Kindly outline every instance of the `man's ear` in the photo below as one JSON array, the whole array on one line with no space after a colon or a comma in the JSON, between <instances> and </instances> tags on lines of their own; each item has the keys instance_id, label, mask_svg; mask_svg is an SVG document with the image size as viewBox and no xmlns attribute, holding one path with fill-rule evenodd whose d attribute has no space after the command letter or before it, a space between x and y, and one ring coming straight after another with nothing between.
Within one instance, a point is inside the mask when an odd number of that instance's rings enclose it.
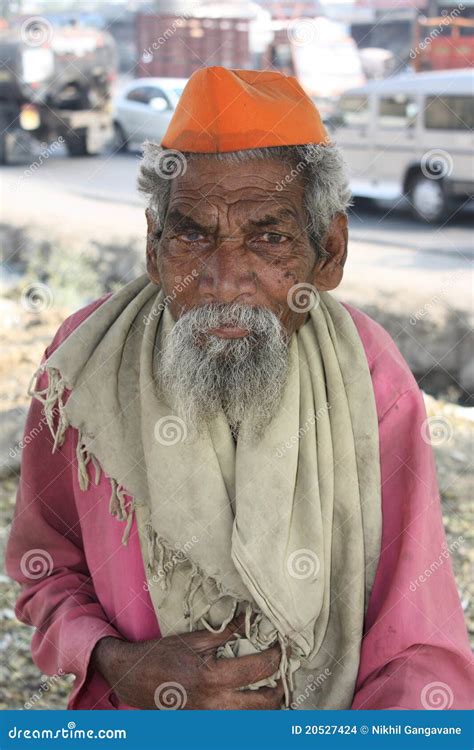
<instances>
[{"instance_id":1,"label":"man's ear","mask_svg":"<svg viewBox=\"0 0 474 750\"><path fill-rule=\"evenodd\" d=\"M157 237L157 223L155 218L151 209L147 208L145 212L147 224L146 255L146 261L147 273L150 281L158 285L161 285L157 262L157 247L159 241Z\"/></svg>"},{"instance_id":2,"label":"man's ear","mask_svg":"<svg viewBox=\"0 0 474 750\"><path fill-rule=\"evenodd\" d=\"M324 257L317 261L313 273L313 283L320 291L326 291L334 289L341 283L343 276L343 271L347 256L348 238L348 221L346 215L339 213L334 218L322 243L322 249L324 253Z\"/></svg>"}]
</instances>

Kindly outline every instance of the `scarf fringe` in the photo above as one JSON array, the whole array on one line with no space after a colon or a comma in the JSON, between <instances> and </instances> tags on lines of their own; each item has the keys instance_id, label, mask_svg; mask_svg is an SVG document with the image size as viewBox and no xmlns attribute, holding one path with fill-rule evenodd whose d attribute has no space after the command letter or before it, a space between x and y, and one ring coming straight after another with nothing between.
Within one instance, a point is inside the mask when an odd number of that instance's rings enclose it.
<instances>
[{"instance_id":1,"label":"scarf fringe","mask_svg":"<svg viewBox=\"0 0 474 750\"><path fill-rule=\"evenodd\" d=\"M117 520L126 522L126 524L122 538L121 543L126 546L128 542L136 506L139 504L134 497L130 499L127 505L127 495L126 491L122 485L112 478L109 478L111 485L111 495L109 503L109 511Z\"/></svg>"},{"instance_id":2,"label":"scarf fringe","mask_svg":"<svg viewBox=\"0 0 474 750\"><path fill-rule=\"evenodd\" d=\"M65 438L65 434L69 424L65 411L65 407L64 392L67 388L66 382L57 368L48 367L44 363L33 375L28 388L28 395L37 399L42 403L44 415L54 441L52 452L54 453L63 443ZM46 372L48 373L48 383L45 389L37 388L37 379ZM55 426L55 417L58 419Z\"/></svg>"},{"instance_id":3,"label":"scarf fringe","mask_svg":"<svg viewBox=\"0 0 474 750\"><path fill-rule=\"evenodd\" d=\"M95 456L88 452L81 432L79 430L76 452L78 467L78 478L80 489L84 491L88 489L89 483L89 477L87 467L91 461L95 471L94 480L95 485L99 484L101 472L101 468Z\"/></svg>"},{"instance_id":4,"label":"scarf fringe","mask_svg":"<svg viewBox=\"0 0 474 750\"><path fill-rule=\"evenodd\" d=\"M33 375L28 388L28 395L39 400L43 407L44 416L54 441L52 452L63 445L67 429L70 425L65 410L64 392L68 388L58 369L43 364ZM111 486L111 495L109 503L109 512L120 521L125 521L126 524L122 538L122 544L127 545L129 539L135 508L138 503L132 497L127 505L127 494L123 486L117 483L116 479L110 478ZM78 470L78 482L81 490L86 492L90 483L88 468L90 462L94 469L94 485L100 484L101 468L96 456L88 451L81 431L79 429L76 451ZM48 375L48 384L44 389L37 388L37 380L46 371Z\"/></svg>"},{"instance_id":5,"label":"scarf fringe","mask_svg":"<svg viewBox=\"0 0 474 750\"><path fill-rule=\"evenodd\" d=\"M153 579L157 578L163 591L169 591L173 572L179 564L187 563L191 565L191 571L183 602L183 613L185 618L189 620L189 631L193 632L200 625L212 633L221 633L234 618L240 605L245 605L245 636L259 652L273 646L277 640L281 649L281 657L278 669L273 678L269 678L273 687L280 678L283 684L285 708L289 708L291 700L291 692L294 688L293 673L289 657L289 641L276 628L266 636L260 632L259 625L264 616L249 602L241 602L231 591L226 591L222 585L211 576L206 575L198 565L183 554L182 550L172 547L164 538L157 535L150 522L145 524L147 543L147 569ZM197 593L203 586L206 581L216 586L220 595L207 604L204 612L197 617L194 608L194 601ZM232 601L231 610L218 627L212 626L206 616L213 605L223 597L230 597ZM234 657L231 640L218 650L221 657ZM235 642L240 639L242 635L235 635Z\"/></svg>"}]
</instances>

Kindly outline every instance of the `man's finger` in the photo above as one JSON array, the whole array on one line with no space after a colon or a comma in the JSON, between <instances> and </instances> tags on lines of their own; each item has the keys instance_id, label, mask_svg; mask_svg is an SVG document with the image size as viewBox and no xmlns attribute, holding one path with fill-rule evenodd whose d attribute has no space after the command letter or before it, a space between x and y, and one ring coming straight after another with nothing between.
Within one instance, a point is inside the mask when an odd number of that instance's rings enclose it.
<instances>
[{"instance_id":1,"label":"man's finger","mask_svg":"<svg viewBox=\"0 0 474 750\"><path fill-rule=\"evenodd\" d=\"M212 669L216 682L224 687L233 688L244 687L274 674L278 668L281 657L280 646L275 646L262 652L235 658L223 658L217 659Z\"/></svg>"},{"instance_id":2,"label":"man's finger","mask_svg":"<svg viewBox=\"0 0 474 750\"><path fill-rule=\"evenodd\" d=\"M232 638L232 636L237 634L241 635L245 635L245 616L242 612L234 618L221 633L214 633L206 629L195 631L186 635L187 640L190 646L200 651L211 650L216 650L219 646L223 645Z\"/></svg>"},{"instance_id":3,"label":"man's finger","mask_svg":"<svg viewBox=\"0 0 474 750\"><path fill-rule=\"evenodd\" d=\"M254 690L239 691L235 693L236 708L240 710L276 710L280 709L284 698L284 688L280 680L275 688L265 687Z\"/></svg>"}]
</instances>

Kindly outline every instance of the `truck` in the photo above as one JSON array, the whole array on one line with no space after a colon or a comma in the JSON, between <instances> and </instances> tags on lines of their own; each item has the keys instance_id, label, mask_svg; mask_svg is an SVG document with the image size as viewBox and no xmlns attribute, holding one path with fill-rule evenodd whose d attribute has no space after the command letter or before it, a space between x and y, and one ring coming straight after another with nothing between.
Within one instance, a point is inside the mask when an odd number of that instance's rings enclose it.
<instances>
[{"instance_id":1,"label":"truck","mask_svg":"<svg viewBox=\"0 0 474 750\"><path fill-rule=\"evenodd\" d=\"M410 56L413 70L416 72L457 69L470 67L474 66L474 20L454 15L459 8L455 8L451 13L436 17L419 17L415 25L414 39Z\"/></svg>"},{"instance_id":2,"label":"truck","mask_svg":"<svg viewBox=\"0 0 474 750\"><path fill-rule=\"evenodd\" d=\"M251 53L249 43L250 20L245 18L183 16L155 14L141 12L136 15L136 42L138 61L135 72L136 77L170 77L187 78L196 70L204 65L209 66L215 65L237 68L251 68Z\"/></svg>"},{"instance_id":3,"label":"truck","mask_svg":"<svg viewBox=\"0 0 474 750\"><path fill-rule=\"evenodd\" d=\"M99 152L105 144L113 138L111 90L116 77L117 57L115 42L107 32L71 23L63 27L54 28L44 16L25 20L20 26L0 29L0 163L8 163L16 142L31 145L30 138L44 144L58 139L64 143L70 156L85 156Z\"/></svg>"}]
</instances>

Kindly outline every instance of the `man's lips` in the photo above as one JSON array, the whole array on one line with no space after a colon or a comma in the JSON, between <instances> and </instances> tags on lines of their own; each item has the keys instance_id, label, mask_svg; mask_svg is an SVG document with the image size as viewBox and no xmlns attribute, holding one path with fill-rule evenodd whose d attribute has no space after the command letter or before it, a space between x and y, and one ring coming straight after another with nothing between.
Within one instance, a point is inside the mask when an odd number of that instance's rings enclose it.
<instances>
[{"instance_id":1,"label":"man's lips","mask_svg":"<svg viewBox=\"0 0 474 750\"><path fill-rule=\"evenodd\" d=\"M249 329L243 328L236 326L223 326L209 329L208 332L210 335L217 336L223 338L227 338L232 339L237 338L241 338L249 335Z\"/></svg>"}]
</instances>

